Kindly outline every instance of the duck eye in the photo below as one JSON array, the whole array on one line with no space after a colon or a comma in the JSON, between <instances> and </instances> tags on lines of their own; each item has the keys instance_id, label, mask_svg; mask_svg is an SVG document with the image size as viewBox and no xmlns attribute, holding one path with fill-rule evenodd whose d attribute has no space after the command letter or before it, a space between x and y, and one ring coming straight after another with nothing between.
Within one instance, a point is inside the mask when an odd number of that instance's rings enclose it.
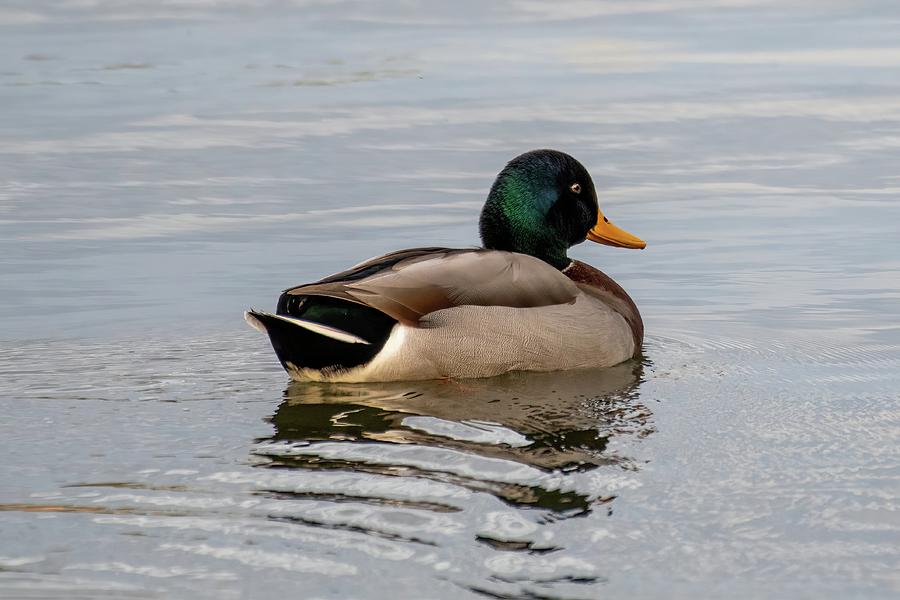
<instances>
[{"instance_id":1,"label":"duck eye","mask_svg":"<svg viewBox=\"0 0 900 600\"><path fill-rule=\"evenodd\" d=\"M573 183L570 187L570 189L573 193L578 194L581 192L581 187L579 183Z\"/></svg>"}]
</instances>

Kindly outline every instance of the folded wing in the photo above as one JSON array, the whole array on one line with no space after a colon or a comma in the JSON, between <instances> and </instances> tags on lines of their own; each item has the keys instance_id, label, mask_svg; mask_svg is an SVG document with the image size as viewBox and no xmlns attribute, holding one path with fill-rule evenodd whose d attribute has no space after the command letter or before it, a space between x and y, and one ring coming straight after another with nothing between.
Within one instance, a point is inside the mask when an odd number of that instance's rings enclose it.
<instances>
[{"instance_id":1,"label":"folded wing","mask_svg":"<svg viewBox=\"0 0 900 600\"><path fill-rule=\"evenodd\" d=\"M580 288L561 272L541 260L528 255L493 250L475 249L419 248L396 252L369 260L350 269L314 283L298 286L285 291L281 298L292 296L326 296L346 300L374 308L405 324L414 325L424 316L437 310L467 305L526 308L574 302Z\"/></svg>"}]
</instances>

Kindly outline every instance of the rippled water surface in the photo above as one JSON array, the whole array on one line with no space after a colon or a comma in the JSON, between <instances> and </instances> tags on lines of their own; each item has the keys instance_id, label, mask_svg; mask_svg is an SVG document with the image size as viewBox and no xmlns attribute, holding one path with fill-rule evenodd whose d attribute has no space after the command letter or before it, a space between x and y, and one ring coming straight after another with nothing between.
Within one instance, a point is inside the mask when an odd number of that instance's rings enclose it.
<instances>
[{"instance_id":1,"label":"rippled water surface","mask_svg":"<svg viewBox=\"0 0 900 600\"><path fill-rule=\"evenodd\" d=\"M275 1L11 1L0 8L0 596L4 598L696 598L893 598L900 594L900 83L900 11L894 2L721 1L424 3ZM280 290L391 249L420 245L474 246L478 211L494 175L510 157L534 147L555 147L576 155L593 173L606 214L650 243L643 253L579 246L572 254L605 270L633 294L648 331L644 360L596 372L509 375L493 379L359 385L291 384L264 339L243 324L242 309L272 307Z\"/></svg>"}]
</instances>

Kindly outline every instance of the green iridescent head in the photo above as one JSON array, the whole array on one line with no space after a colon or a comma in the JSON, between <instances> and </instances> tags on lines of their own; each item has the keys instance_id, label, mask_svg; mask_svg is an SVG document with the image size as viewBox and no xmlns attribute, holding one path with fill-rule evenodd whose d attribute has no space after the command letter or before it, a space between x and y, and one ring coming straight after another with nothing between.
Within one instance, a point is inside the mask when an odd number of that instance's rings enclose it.
<instances>
[{"instance_id":1,"label":"green iridescent head","mask_svg":"<svg viewBox=\"0 0 900 600\"><path fill-rule=\"evenodd\" d=\"M517 252L535 256L560 269L564 268L571 262L567 255L568 248L585 240L588 232L596 222L598 207L594 185L586 169L574 158L561 152L550 150L536 150L520 155L509 162L496 178L480 217L480 235L485 248Z\"/></svg>"},{"instance_id":2,"label":"green iridescent head","mask_svg":"<svg viewBox=\"0 0 900 600\"><path fill-rule=\"evenodd\" d=\"M525 153L511 160L496 178L480 217L480 235L485 248L523 253L537 257L559 269L563 269L571 263L566 253L570 247L587 239L600 243L624 248L642 248L646 245L644 241L613 225L600 211L593 181L584 166L568 154L553 150L542 149Z\"/></svg>"}]
</instances>

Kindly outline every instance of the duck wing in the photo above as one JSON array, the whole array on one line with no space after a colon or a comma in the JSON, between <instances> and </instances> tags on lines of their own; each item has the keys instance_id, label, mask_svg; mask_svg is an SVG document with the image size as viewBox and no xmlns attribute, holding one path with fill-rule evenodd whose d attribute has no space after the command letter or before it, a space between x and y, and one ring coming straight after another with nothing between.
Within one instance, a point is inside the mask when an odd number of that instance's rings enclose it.
<instances>
[{"instance_id":1,"label":"duck wing","mask_svg":"<svg viewBox=\"0 0 900 600\"><path fill-rule=\"evenodd\" d=\"M402 250L372 259L314 283L302 285L286 290L279 301L279 306L287 304L293 296L325 296L344 300L371 307L405 324L416 325L423 316L438 310L467 305L526 308L573 302L579 293L578 286L559 271L543 261L525 254L483 249L455 249L431 247Z\"/></svg>"}]
</instances>

